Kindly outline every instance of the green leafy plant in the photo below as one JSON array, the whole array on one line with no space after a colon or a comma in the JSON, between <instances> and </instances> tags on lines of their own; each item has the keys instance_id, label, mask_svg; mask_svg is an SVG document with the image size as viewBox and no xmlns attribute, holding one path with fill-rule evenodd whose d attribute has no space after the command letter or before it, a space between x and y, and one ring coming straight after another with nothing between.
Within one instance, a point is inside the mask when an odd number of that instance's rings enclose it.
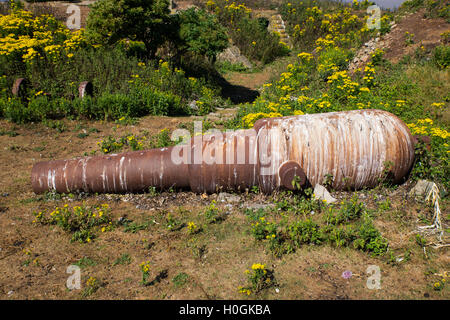
<instances>
[{"instance_id":1,"label":"green leafy plant","mask_svg":"<svg viewBox=\"0 0 450 320\"><path fill-rule=\"evenodd\" d=\"M435 48L433 52L433 60L434 62L439 68L444 69L450 66L450 45L440 45Z\"/></svg>"},{"instance_id":2,"label":"green leafy plant","mask_svg":"<svg viewBox=\"0 0 450 320\"><path fill-rule=\"evenodd\" d=\"M101 282L97 279L94 277L88 277L90 278L86 281L86 285L81 295L84 298L86 298L90 296L96 292L101 286Z\"/></svg>"},{"instance_id":3,"label":"green leafy plant","mask_svg":"<svg viewBox=\"0 0 450 320\"><path fill-rule=\"evenodd\" d=\"M72 233L71 242L76 241L84 243L90 243L97 235L97 231L105 232L112 229L112 221L111 214L108 204L103 204L100 206L75 206L71 208L66 204L61 208L57 207L51 212L44 211L36 212L34 213L35 219L32 223L39 223L45 225L56 225L60 227L65 231Z\"/></svg>"},{"instance_id":4,"label":"green leafy plant","mask_svg":"<svg viewBox=\"0 0 450 320\"><path fill-rule=\"evenodd\" d=\"M211 64L214 64L216 59L217 54L221 52L228 47L229 43L225 28L219 23L216 16L201 9L191 8L182 11L178 14L180 26L179 34L182 42L185 45L180 47L195 54L207 57Z\"/></svg>"},{"instance_id":5,"label":"green leafy plant","mask_svg":"<svg viewBox=\"0 0 450 320\"><path fill-rule=\"evenodd\" d=\"M125 253L123 254L113 262L112 266L121 265L129 265L131 262L131 258L129 254L127 253Z\"/></svg>"},{"instance_id":6,"label":"green leafy plant","mask_svg":"<svg viewBox=\"0 0 450 320\"><path fill-rule=\"evenodd\" d=\"M179 272L172 280L172 282L176 288L177 288L181 287L185 285L189 278L189 275L183 272Z\"/></svg>"},{"instance_id":7,"label":"green leafy plant","mask_svg":"<svg viewBox=\"0 0 450 320\"><path fill-rule=\"evenodd\" d=\"M154 56L158 47L164 40L164 36L168 34L167 24L169 23L169 2L166 0L124 0L119 2L112 0L100 0L93 4L88 15L86 33L89 40L95 43L99 43L111 45L123 39L127 38L134 41L141 41L144 43L147 53L150 57Z\"/></svg>"},{"instance_id":8,"label":"green leafy plant","mask_svg":"<svg viewBox=\"0 0 450 320\"><path fill-rule=\"evenodd\" d=\"M139 266L141 271L142 277L141 284L145 286L148 286L151 282L149 281L150 275L151 277L150 261L144 261L146 262L142 262Z\"/></svg>"},{"instance_id":9,"label":"green leafy plant","mask_svg":"<svg viewBox=\"0 0 450 320\"><path fill-rule=\"evenodd\" d=\"M223 220L223 216L219 214L221 213L220 212L219 208L217 208L215 199L214 199L206 210L205 209L204 215L208 223L215 223L220 221Z\"/></svg>"}]
</instances>

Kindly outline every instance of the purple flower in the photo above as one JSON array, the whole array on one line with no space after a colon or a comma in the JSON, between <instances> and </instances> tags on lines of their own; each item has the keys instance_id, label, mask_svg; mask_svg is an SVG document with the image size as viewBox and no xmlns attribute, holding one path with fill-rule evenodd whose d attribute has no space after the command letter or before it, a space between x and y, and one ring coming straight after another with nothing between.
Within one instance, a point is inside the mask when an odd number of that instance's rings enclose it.
<instances>
[{"instance_id":1,"label":"purple flower","mask_svg":"<svg viewBox=\"0 0 450 320\"><path fill-rule=\"evenodd\" d=\"M342 273L342 277L345 279L348 279L352 277L352 272L347 270Z\"/></svg>"}]
</instances>

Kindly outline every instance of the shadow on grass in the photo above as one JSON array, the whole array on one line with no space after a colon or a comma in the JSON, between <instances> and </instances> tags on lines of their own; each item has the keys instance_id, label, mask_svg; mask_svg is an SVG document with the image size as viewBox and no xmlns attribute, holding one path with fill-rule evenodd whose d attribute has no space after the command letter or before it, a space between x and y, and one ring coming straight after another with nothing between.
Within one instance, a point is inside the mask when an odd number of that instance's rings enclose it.
<instances>
[{"instance_id":1,"label":"shadow on grass","mask_svg":"<svg viewBox=\"0 0 450 320\"><path fill-rule=\"evenodd\" d=\"M168 277L168 270L166 269L162 271L153 279L154 280L145 283L144 285L147 286L152 286L156 284L162 282L160 281Z\"/></svg>"}]
</instances>

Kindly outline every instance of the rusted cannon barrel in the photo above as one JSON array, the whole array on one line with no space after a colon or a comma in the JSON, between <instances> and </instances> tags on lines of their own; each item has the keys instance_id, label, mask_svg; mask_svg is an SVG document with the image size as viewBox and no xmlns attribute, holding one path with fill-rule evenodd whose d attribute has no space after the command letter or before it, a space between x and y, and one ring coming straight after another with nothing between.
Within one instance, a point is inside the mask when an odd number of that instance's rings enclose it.
<instances>
[{"instance_id":1,"label":"rusted cannon barrel","mask_svg":"<svg viewBox=\"0 0 450 320\"><path fill-rule=\"evenodd\" d=\"M50 190L61 192L83 191L87 192L114 193L137 192L153 187L164 189L172 187L190 188L195 192L215 192L219 190L241 190L258 185L263 192L269 193L279 188L293 189L292 180L296 180L298 186L315 185L323 182L325 175L332 175L334 189L373 187L389 172L396 184L406 178L412 167L414 159L414 141L406 125L393 114L379 110L358 110L257 120L253 129L194 136L187 144L166 148L68 160L62 160L37 163L32 170L32 185L34 193L41 193Z\"/></svg>"}]
</instances>

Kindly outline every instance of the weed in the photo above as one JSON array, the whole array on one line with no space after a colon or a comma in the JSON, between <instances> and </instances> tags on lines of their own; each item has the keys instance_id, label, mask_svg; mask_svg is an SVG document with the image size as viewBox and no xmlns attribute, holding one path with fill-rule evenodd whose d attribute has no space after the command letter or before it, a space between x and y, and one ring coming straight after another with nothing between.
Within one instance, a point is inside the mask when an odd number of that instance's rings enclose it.
<instances>
[{"instance_id":1,"label":"weed","mask_svg":"<svg viewBox=\"0 0 450 320\"><path fill-rule=\"evenodd\" d=\"M57 120L46 120L46 118L43 122L43 124L49 128L53 129L60 133L66 132L67 128L63 121Z\"/></svg>"},{"instance_id":2,"label":"weed","mask_svg":"<svg viewBox=\"0 0 450 320\"><path fill-rule=\"evenodd\" d=\"M148 192L151 197L154 197L158 195L159 193L156 187L152 186L151 185L148 189Z\"/></svg>"},{"instance_id":3,"label":"weed","mask_svg":"<svg viewBox=\"0 0 450 320\"><path fill-rule=\"evenodd\" d=\"M181 272L175 276L172 280L172 282L176 288L179 288L185 285L189 278L189 275L183 272Z\"/></svg>"},{"instance_id":4,"label":"weed","mask_svg":"<svg viewBox=\"0 0 450 320\"><path fill-rule=\"evenodd\" d=\"M6 135L10 137L15 137L19 135L16 131L12 130L6 131L8 130L0 129L0 136Z\"/></svg>"},{"instance_id":5,"label":"weed","mask_svg":"<svg viewBox=\"0 0 450 320\"><path fill-rule=\"evenodd\" d=\"M112 266L121 265L129 265L131 262L131 258L129 254L127 253L125 253L123 254L113 262Z\"/></svg>"},{"instance_id":6,"label":"weed","mask_svg":"<svg viewBox=\"0 0 450 320\"><path fill-rule=\"evenodd\" d=\"M405 34L405 43L407 46L413 44L414 44L414 39L415 35L406 31Z\"/></svg>"},{"instance_id":7,"label":"weed","mask_svg":"<svg viewBox=\"0 0 450 320\"><path fill-rule=\"evenodd\" d=\"M323 186L327 189L331 189L334 182L334 178L332 174L326 174L324 177Z\"/></svg>"},{"instance_id":8,"label":"weed","mask_svg":"<svg viewBox=\"0 0 450 320\"><path fill-rule=\"evenodd\" d=\"M416 234L415 239L416 243L422 248L426 246L427 242L425 238L419 234Z\"/></svg>"},{"instance_id":9,"label":"weed","mask_svg":"<svg viewBox=\"0 0 450 320\"><path fill-rule=\"evenodd\" d=\"M377 202L378 208L379 210L384 211L389 211L387 210L391 209L391 203L388 197L383 201L381 201Z\"/></svg>"},{"instance_id":10,"label":"weed","mask_svg":"<svg viewBox=\"0 0 450 320\"><path fill-rule=\"evenodd\" d=\"M255 210L247 208L246 208L244 212L244 215L247 216L248 219L252 221L257 221L266 216L266 212L262 208Z\"/></svg>"},{"instance_id":11,"label":"weed","mask_svg":"<svg viewBox=\"0 0 450 320\"><path fill-rule=\"evenodd\" d=\"M327 223L334 225L350 222L360 218L363 214L367 212L366 208L363 203L358 200L357 194L355 194L350 201L341 202L341 206L339 210L337 215L334 215L332 207L328 209L327 219Z\"/></svg>"},{"instance_id":12,"label":"weed","mask_svg":"<svg viewBox=\"0 0 450 320\"><path fill-rule=\"evenodd\" d=\"M101 286L101 284L99 280L93 277L90 277L86 282L86 286L83 291L81 295L84 298L86 298L90 296L96 292Z\"/></svg>"},{"instance_id":13,"label":"weed","mask_svg":"<svg viewBox=\"0 0 450 320\"><path fill-rule=\"evenodd\" d=\"M192 235L197 233L200 232L200 229L194 222L190 221L192 222L188 222L187 226L188 230L188 233Z\"/></svg>"},{"instance_id":14,"label":"weed","mask_svg":"<svg viewBox=\"0 0 450 320\"><path fill-rule=\"evenodd\" d=\"M149 279L149 278L151 274L150 265L150 261L146 261L144 262L143 262L139 265L140 267L141 272L142 276L141 284L145 286L147 286L150 284Z\"/></svg>"},{"instance_id":15,"label":"weed","mask_svg":"<svg viewBox=\"0 0 450 320\"><path fill-rule=\"evenodd\" d=\"M89 257L85 256L81 258L76 262L73 264L78 266L82 269L84 269L84 268L97 265L97 264L98 263Z\"/></svg>"},{"instance_id":16,"label":"weed","mask_svg":"<svg viewBox=\"0 0 450 320\"><path fill-rule=\"evenodd\" d=\"M363 217L363 221L359 227L356 234L357 238L353 243L353 246L357 249L364 251L370 252L373 256L382 255L386 252L388 247L388 243L386 239L382 237L379 231L375 227L371 219L367 215Z\"/></svg>"},{"instance_id":17,"label":"weed","mask_svg":"<svg viewBox=\"0 0 450 320\"><path fill-rule=\"evenodd\" d=\"M148 229L149 225L150 227L150 223L151 222L147 221L142 223L132 222L126 222L122 225L124 225L124 232L132 233L136 233L139 231Z\"/></svg>"},{"instance_id":18,"label":"weed","mask_svg":"<svg viewBox=\"0 0 450 320\"><path fill-rule=\"evenodd\" d=\"M166 219L166 225L167 229L173 231L177 231L181 229L184 225L182 222L175 218L169 213L168 212Z\"/></svg>"},{"instance_id":19,"label":"weed","mask_svg":"<svg viewBox=\"0 0 450 320\"><path fill-rule=\"evenodd\" d=\"M265 264L256 263L252 265L251 270L246 270L245 272L248 276L249 285L245 286L241 286L238 288L238 292L248 296L252 294L256 295L265 289L272 287L274 284L274 279L273 270L267 269Z\"/></svg>"},{"instance_id":20,"label":"weed","mask_svg":"<svg viewBox=\"0 0 450 320\"><path fill-rule=\"evenodd\" d=\"M88 206L76 206L70 209L67 203L62 209L58 207L50 213L41 211L34 213L35 217L34 223L40 222L38 223L45 225L56 225L62 228L64 231L73 233L72 234L71 242L76 241L88 243L96 237L96 230L100 230L103 232L111 230L112 226L112 221L109 207L106 203L96 207Z\"/></svg>"},{"instance_id":21,"label":"weed","mask_svg":"<svg viewBox=\"0 0 450 320\"><path fill-rule=\"evenodd\" d=\"M205 209L204 215L208 223L214 223L222 221L224 218L224 216L220 214L220 210L216 207L216 202L214 199L206 210Z\"/></svg>"},{"instance_id":22,"label":"weed","mask_svg":"<svg viewBox=\"0 0 450 320\"><path fill-rule=\"evenodd\" d=\"M84 132L77 134L77 138L82 139L83 139L89 136L89 134Z\"/></svg>"},{"instance_id":23,"label":"weed","mask_svg":"<svg viewBox=\"0 0 450 320\"><path fill-rule=\"evenodd\" d=\"M320 231L319 225L309 219L305 219L307 220L302 220L296 221L290 225L288 227L289 236L295 245L299 247L303 244L320 244L323 240L323 236Z\"/></svg>"}]
</instances>

